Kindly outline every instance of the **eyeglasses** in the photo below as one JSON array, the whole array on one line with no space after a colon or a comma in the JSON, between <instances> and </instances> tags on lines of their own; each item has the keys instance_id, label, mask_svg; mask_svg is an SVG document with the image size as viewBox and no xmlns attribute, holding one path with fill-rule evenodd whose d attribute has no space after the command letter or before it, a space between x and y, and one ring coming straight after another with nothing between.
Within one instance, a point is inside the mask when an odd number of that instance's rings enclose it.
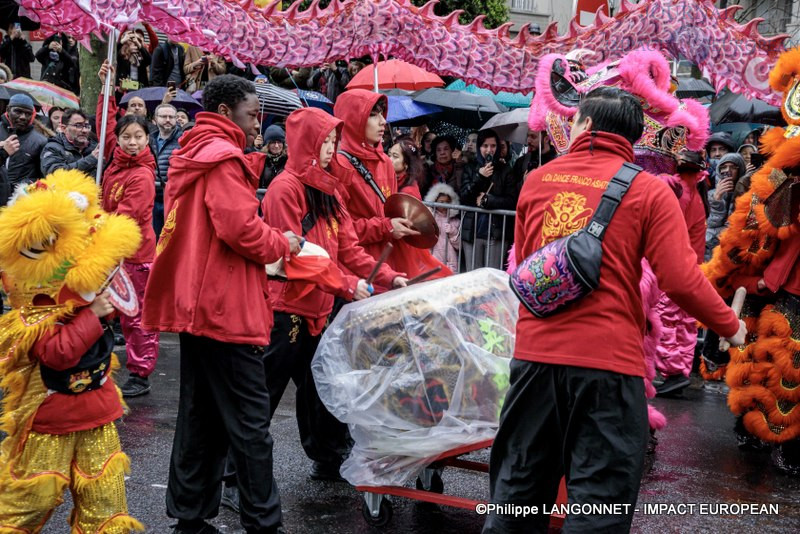
<instances>
[{"instance_id":1,"label":"eyeglasses","mask_svg":"<svg viewBox=\"0 0 800 534\"><path fill-rule=\"evenodd\" d=\"M77 129L91 130L91 126L90 123L72 123L67 125L70 127L73 127Z\"/></svg>"},{"instance_id":2,"label":"eyeglasses","mask_svg":"<svg viewBox=\"0 0 800 534\"><path fill-rule=\"evenodd\" d=\"M157 118L162 119L172 120L176 120L178 116L174 115L170 115L166 116L162 115L158 115Z\"/></svg>"}]
</instances>

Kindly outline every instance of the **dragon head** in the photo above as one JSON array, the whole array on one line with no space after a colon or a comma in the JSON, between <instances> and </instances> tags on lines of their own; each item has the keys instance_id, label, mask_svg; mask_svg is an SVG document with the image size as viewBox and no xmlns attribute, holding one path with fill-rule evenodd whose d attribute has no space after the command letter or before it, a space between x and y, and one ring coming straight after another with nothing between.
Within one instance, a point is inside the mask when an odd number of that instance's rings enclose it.
<instances>
[{"instance_id":1,"label":"dragon head","mask_svg":"<svg viewBox=\"0 0 800 534\"><path fill-rule=\"evenodd\" d=\"M536 80L536 91L529 118L529 126L535 130L546 130L557 151L562 155L568 151L571 123L582 97L596 87L605 86L619 87L638 97L644 110L645 127L643 135L634 147L636 163L652 172L671 174L675 172L677 155L684 149L702 150L708 136L709 118L707 110L693 99L680 100L674 96L668 63L660 53L648 51L631 52L621 59L586 70L581 63L579 51L571 55L550 54L541 59Z\"/></svg>"},{"instance_id":2,"label":"dragon head","mask_svg":"<svg viewBox=\"0 0 800 534\"><path fill-rule=\"evenodd\" d=\"M13 307L66 305L79 306L91 302L123 259L132 255L140 246L141 236L137 223L126 216L106 214L99 205L99 189L92 180L79 171L60 170L32 184L22 184L18 186L8 205L0 211L0 266L3 283Z\"/></svg>"}]
</instances>

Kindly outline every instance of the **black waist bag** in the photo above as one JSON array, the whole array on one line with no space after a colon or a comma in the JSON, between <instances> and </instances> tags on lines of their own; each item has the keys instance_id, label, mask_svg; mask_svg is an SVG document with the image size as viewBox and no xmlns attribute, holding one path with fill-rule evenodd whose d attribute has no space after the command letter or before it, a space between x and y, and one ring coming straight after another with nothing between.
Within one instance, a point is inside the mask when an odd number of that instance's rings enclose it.
<instances>
[{"instance_id":1,"label":"black waist bag","mask_svg":"<svg viewBox=\"0 0 800 534\"><path fill-rule=\"evenodd\" d=\"M606 230L616 210L634 179L642 169L630 163L625 163L610 181L594 215L587 226L574 233L551 242L534 252L520 263L509 279L509 285L521 302L535 317L542 318L553 314L588 295L599 285L602 256L602 241Z\"/></svg>"},{"instance_id":2,"label":"black waist bag","mask_svg":"<svg viewBox=\"0 0 800 534\"><path fill-rule=\"evenodd\" d=\"M40 367L42 379L47 389L66 394L78 394L100 388L105 382L110 372L111 356L114 343L114 335L109 325L103 324L103 334L100 339L91 346L76 366L66 370L60 371L50 368L42 364Z\"/></svg>"}]
</instances>

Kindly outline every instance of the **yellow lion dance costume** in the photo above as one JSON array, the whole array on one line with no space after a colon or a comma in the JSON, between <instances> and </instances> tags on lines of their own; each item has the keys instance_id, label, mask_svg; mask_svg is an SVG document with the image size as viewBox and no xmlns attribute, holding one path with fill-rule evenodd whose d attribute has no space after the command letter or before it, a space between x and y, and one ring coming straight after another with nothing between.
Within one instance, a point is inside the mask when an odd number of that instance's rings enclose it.
<instances>
[{"instance_id":1,"label":"yellow lion dance costume","mask_svg":"<svg viewBox=\"0 0 800 534\"><path fill-rule=\"evenodd\" d=\"M0 430L7 435L0 446L0 533L39 533L55 507L61 503L64 490L69 486L75 505L69 520L72 534L107 533L120 534L144 529L140 523L128 515L123 474L129 470L129 459L122 453L113 421L98 427L67 433L39 433L32 429L37 412L50 393L42 375L49 369L31 354L37 341L67 324L101 291L120 262L138 249L141 238L136 222L126 217L106 214L99 206L99 190L93 181L78 171L58 171L32 185L18 187L8 206L0 210L0 266L3 283L13 310L0 317L0 382L3 392ZM110 365L101 364L97 388L114 386L109 373L118 363L110 353ZM83 394L86 381L76 375L67 375L74 398Z\"/></svg>"},{"instance_id":2,"label":"yellow lion dance costume","mask_svg":"<svg viewBox=\"0 0 800 534\"><path fill-rule=\"evenodd\" d=\"M743 313L750 334L747 345L729 350L730 362L724 371L729 390L728 405L738 417L737 432L743 447L750 438L743 431L773 446L773 460L779 469L800 476L800 340L800 293L793 287L800 264L794 251L800 250L800 222L798 216L800 185L800 47L783 53L770 75L770 85L776 91L784 93L782 113L789 127L772 129L762 137L762 151L770 157L752 179L750 190L737 199L727 230L723 234L711 260L702 268L723 297L730 296L738 286L748 287L748 295ZM792 287L790 292L782 288L788 281Z\"/></svg>"}]
</instances>

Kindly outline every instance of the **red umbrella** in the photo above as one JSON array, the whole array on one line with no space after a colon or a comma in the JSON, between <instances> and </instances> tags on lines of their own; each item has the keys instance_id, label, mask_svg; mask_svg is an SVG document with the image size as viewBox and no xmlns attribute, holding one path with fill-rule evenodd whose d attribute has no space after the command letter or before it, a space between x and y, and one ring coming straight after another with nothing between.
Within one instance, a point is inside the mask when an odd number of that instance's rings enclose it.
<instances>
[{"instance_id":1,"label":"red umbrella","mask_svg":"<svg viewBox=\"0 0 800 534\"><path fill-rule=\"evenodd\" d=\"M378 89L392 89L417 90L445 86L444 81L438 76L409 63L400 60L392 59L378 63ZM370 90L374 89L374 65L369 65L360 71L347 85L347 89L357 88Z\"/></svg>"}]
</instances>

